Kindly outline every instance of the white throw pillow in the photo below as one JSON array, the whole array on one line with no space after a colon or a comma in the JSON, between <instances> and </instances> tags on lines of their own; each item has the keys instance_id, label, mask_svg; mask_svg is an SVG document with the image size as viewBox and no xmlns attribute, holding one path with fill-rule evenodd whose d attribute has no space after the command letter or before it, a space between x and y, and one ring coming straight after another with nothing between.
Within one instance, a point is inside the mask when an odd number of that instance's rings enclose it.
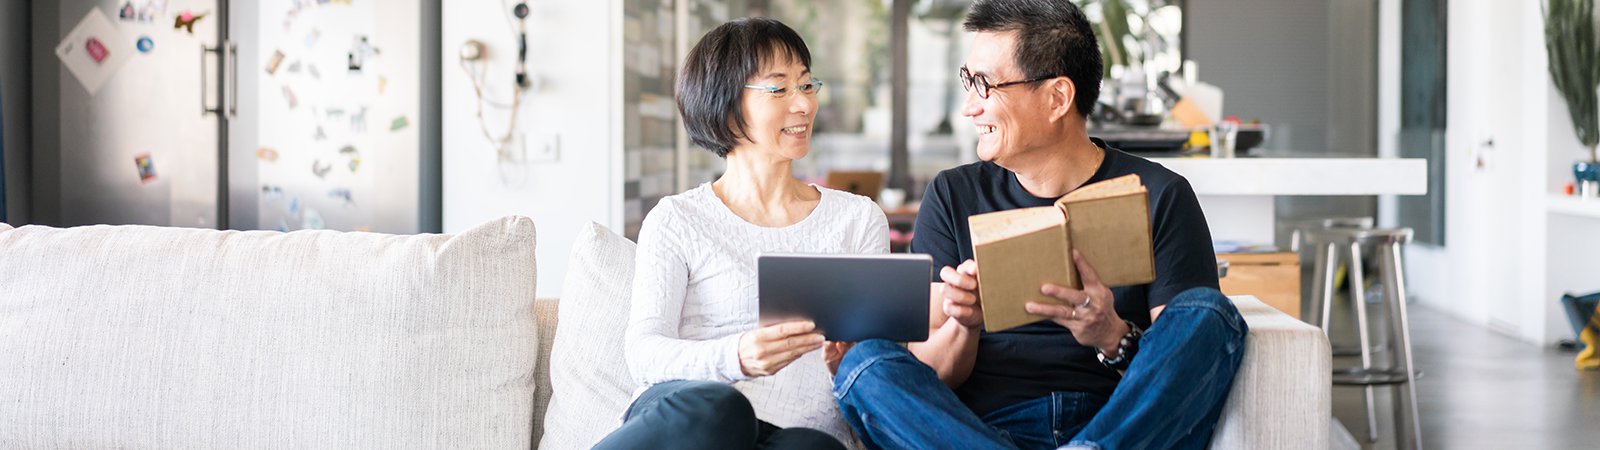
<instances>
[{"instance_id":1,"label":"white throw pillow","mask_svg":"<svg viewBox=\"0 0 1600 450\"><path fill-rule=\"evenodd\" d=\"M11 230L14 228L5 223L0 223L0 232Z\"/></svg>"},{"instance_id":2,"label":"white throw pillow","mask_svg":"<svg viewBox=\"0 0 1600 450\"><path fill-rule=\"evenodd\" d=\"M225 231L137 226L96 226L65 229L26 227L0 233L0 381L0 448L526 448L530 445L537 337L533 309L535 293L535 226L528 218L507 217L455 235L390 236L372 233Z\"/></svg>"},{"instance_id":3,"label":"white throw pillow","mask_svg":"<svg viewBox=\"0 0 1600 450\"><path fill-rule=\"evenodd\" d=\"M559 320L550 360L552 395L544 420L540 449L588 449L616 428L636 386L628 371L623 354L623 338L630 310L635 244L597 224L592 224L580 232L573 246L558 312Z\"/></svg>"}]
</instances>

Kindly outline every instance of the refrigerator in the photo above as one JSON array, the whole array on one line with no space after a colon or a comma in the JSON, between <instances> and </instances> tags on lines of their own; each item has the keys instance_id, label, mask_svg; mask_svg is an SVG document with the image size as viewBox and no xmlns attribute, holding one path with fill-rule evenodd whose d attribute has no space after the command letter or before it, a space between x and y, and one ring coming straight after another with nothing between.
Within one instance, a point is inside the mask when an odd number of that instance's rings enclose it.
<instances>
[{"instance_id":1,"label":"refrigerator","mask_svg":"<svg viewBox=\"0 0 1600 450\"><path fill-rule=\"evenodd\" d=\"M52 225L133 224L224 229L369 231L406 234L437 230L437 199L437 145L423 145L421 103L437 96L437 79L428 80L424 48L427 37L422 0L260 0L65 0L34 3L35 113L37 143L35 196L39 198L36 221Z\"/></svg>"}]
</instances>

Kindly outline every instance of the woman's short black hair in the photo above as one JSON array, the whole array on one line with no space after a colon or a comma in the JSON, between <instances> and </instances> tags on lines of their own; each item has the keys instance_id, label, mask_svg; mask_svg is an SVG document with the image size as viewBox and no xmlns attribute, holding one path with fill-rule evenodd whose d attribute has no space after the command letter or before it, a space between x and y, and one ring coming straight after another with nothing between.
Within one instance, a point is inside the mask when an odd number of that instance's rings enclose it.
<instances>
[{"instance_id":1,"label":"woman's short black hair","mask_svg":"<svg viewBox=\"0 0 1600 450\"><path fill-rule=\"evenodd\" d=\"M776 20L762 17L734 19L710 31L689 51L677 81L676 100L691 142L724 158L739 140L747 137L741 106L741 100L750 77L757 74L763 63L784 62L783 59L794 58L809 70L812 65L808 47L796 31Z\"/></svg>"},{"instance_id":2,"label":"woman's short black hair","mask_svg":"<svg viewBox=\"0 0 1600 450\"><path fill-rule=\"evenodd\" d=\"M965 30L971 32L1016 32L1014 61L1025 79L1047 76L1065 76L1072 81L1077 92L1074 105L1079 113L1086 118L1092 112L1099 96L1102 71L1102 57L1097 39L1085 14L1069 0L979 0L971 6L964 24Z\"/></svg>"}]
</instances>

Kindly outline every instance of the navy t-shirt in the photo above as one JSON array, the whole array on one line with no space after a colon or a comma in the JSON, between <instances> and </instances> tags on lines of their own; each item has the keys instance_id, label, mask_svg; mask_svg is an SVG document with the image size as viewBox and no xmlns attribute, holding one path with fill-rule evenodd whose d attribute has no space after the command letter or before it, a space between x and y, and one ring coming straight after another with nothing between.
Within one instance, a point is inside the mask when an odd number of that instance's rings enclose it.
<instances>
[{"instance_id":1,"label":"navy t-shirt","mask_svg":"<svg viewBox=\"0 0 1600 450\"><path fill-rule=\"evenodd\" d=\"M1150 284L1112 288L1118 315L1146 329L1151 325L1149 309L1165 304L1184 290L1197 287L1217 288L1216 260L1208 227L1194 191L1185 178L1156 163L1108 147L1097 138L1093 142L1103 150L1106 158L1086 184L1137 173L1148 192L1156 279ZM961 400L980 416L1010 405L1045 396L1057 391L1087 392L1109 397L1122 377L1099 362L1094 348L1077 343L1069 330L1048 320L999 332L982 332L975 364L970 377L954 391ZM973 215L1011 209L1052 205L1058 198L1039 198L1025 191L1015 174L991 162L979 162L942 171L927 185L909 251L930 255L936 267L955 266L974 256L967 219Z\"/></svg>"}]
</instances>

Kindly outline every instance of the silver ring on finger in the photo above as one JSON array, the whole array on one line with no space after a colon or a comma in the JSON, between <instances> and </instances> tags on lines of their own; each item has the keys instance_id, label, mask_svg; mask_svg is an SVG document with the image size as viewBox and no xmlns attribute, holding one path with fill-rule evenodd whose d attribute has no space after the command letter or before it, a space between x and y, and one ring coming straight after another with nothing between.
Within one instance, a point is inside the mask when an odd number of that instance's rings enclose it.
<instances>
[{"instance_id":1,"label":"silver ring on finger","mask_svg":"<svg viewBox=\"0 0 1600 450\"><path fill-rule=\"evenodd\" d=\"M1092 297L1086 296L1085 301L1083 304L1078 306L1078 308L1085 308L1089 307L1092 300Z\"/></svg>"}]
</instances>

